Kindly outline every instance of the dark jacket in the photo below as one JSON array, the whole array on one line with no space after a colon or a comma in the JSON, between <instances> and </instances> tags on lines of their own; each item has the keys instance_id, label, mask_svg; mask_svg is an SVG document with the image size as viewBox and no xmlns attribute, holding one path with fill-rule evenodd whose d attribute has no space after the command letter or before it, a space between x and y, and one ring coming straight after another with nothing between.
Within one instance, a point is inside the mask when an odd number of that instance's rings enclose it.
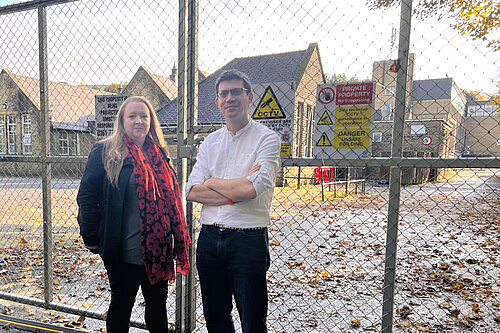
<instances>
[{"instance_id":1,"label":"dark jacket","mask_svg":"<svg viewBox=\"0 0 500 333\"><path fill-rule=\"evenodd\" d=\"M133 170L133 165L126 159L119 175L118 188L113 186L106 174L103 163L103 150L104 144L98 141L93 147L89 155L88 161L82 178L77 196L77 202L79 207L77 219L80 227L80 233L86 246L98 246L100 255L105 262L118 259L120 258L121 238L121 231L123 212L123 206L127 185Z\"/></svg>"}]
</instances>

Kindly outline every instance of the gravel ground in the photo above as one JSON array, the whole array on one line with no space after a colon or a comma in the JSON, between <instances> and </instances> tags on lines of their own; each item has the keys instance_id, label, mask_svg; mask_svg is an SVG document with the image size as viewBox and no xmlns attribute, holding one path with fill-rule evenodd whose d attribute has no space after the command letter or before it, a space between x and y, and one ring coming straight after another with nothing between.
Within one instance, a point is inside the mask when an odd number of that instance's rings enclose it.
<instances>
[{"instance_id":1,"label":"gravel ground","mask_svg":"<svg viewBox=\"0 0 500 333\"><path fill-rule=\"evenodd\" d=\"M272 265L269 271L269 331L274 332L379 332L382 314L388 190L385 185L371 185L365 194L333 198L333 192L327 192L327 200L322 201L318 186L305 186L298 190L277 188L273 206L270 236ZM498 256L500 228L500 174L493 171L462 171L446 182L402 188L399 227L394 312L395 332L500 332L500 262ZM60 186L54 190L54 215L55 235L54 278L55 298L62 303L105 313L109 296L105 273L100 260L82 249L74 222L75 209L66 207L74 202L74 185L66 187ZM39 242L40 229L35 216L33 225L27 225L24 218L6 224L6 216L12 216L12 211L35 210L39 207L28 204L34 198L33 189L10 189L8 197L22 196L28 198L21 209L13 203L5 205L0 213L3 226L0 235L5 271L0 279L1 291L44 299L41 292L43 271ZM78 316L25 306L0 300L4 313L11 311L13 316L39 320L95 332L103 330L104 322L87 318L82 325L78 323ZM143 314L142 299L139 295L133 316L140 321ZM199 332L205 332L202 314L198 305L197 318ZM174 318L174 291L171 287L170 318Z\"/></svg>"}]
</instances>

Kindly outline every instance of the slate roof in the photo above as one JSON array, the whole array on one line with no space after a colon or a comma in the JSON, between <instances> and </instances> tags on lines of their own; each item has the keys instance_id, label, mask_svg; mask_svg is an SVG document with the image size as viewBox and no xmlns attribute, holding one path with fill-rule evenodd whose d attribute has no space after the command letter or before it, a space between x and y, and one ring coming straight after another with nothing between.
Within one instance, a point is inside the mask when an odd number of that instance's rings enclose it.
<instances>
[{"instance_id":1,"label":"slate roof","mask_svg":"<svg viewBox=\"0 0 500 333\"><path fill-rule=\"evenodd\" d=\"M453 83L452 78L443 78L439 79L417 80L413 81L411 97L415 101L432 100L451 99L451 90Z\"/></svg>"},{"instance_id":2,"label":"slate roof","mask_svg":"<svg viewBox=\"0 0 500 333\"><path fill-rule=\"evenodd\" d=\"M49 110L52 123L80 123L82 117L95 114L95 95L110 94L79 85L72 85L62 82L55 82L49 81ZM40 110L40 96L39 79L30 77L13 74L8 69L3 69L3 72L7 73L33 104Z\"/></svg>"},{"instance_id":3,"label":"slate roof","mask_svg":"<svg viewBox=\"0 0 500 333\"><path fill-rule=\"evenodd\" d=\"M310 59L306 56L312 52L310 51L318 46L314 43L305 50L259 56L236 58L218 70L199 82L198 91L198 124L224 124L225 120L217 107L215 103L215 83L217 79L224 70L231 69L235 69L248 74L252 84L262 84L276 82L287 82L300 80L304 61ZM175 99L164 107L158 111L158 117L161 125L177 126L177 100Z\"/></svg>"}]
</instances>

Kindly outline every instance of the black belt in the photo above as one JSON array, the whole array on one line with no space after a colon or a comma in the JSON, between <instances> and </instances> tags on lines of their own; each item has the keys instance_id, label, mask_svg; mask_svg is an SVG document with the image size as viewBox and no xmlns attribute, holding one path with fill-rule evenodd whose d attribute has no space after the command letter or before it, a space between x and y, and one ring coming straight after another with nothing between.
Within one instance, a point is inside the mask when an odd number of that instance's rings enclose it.
<instances>
[{"instance_id":1,"label":"black belt","mask_svg":"<svg viewBox=\"0 0 500 333\"><path fill-rule=\"evenodd\" d=\"M215 227L222 229L225 229L241 231L256 230L263 230L268 228L266 227L253 227L243 228L235 227L223 224L217 223L215 223L210 225L206 224L202 224L204 225L202 226Z\"/></svg>"}]
</instances>

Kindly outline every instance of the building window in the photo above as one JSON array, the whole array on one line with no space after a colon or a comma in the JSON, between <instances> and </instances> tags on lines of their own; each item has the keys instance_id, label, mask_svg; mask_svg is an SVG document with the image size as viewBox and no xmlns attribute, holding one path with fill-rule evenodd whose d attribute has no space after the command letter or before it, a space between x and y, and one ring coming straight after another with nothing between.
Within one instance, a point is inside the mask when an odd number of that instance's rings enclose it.
<instances>
[{"instance_id":1,"label":"building window","mask_svg":"<svg viewBox=\"0 0 500 333\"><path fill-rule=\"evenodd\" d=\"M6 120L7 118L7 150L8 154L16 154L16 116L14 115L7 115Z\"/></svg>"},{"instance_id":2,"label":"building window","mask_svg":"<svg viewBox=\"0 0 500 333\"><path fill-rule=\"evenodd\" d=\"M389 86L385 88L385 95L387 96L391 96L395 95L395 86Z\"/></svg>"},{"instance_id":3,"label":"building window","mask_svg":"<svg viewBox=\"0 0 500 333\"><path fill-rule=\"evenodd\" d=\"M391 104L383 104L383 105L381 108L381 120L391 120L392 118L392 109Z\"/></svg>"},{"instance_id":4,"label":"building window","mask_svg":"<svg viewBox=\"0 0 500 333\"><path fill-rule=\"evenodd\" d=\"M479 117L494 116L498 109L498 106L483 104L485 105L473 105L468 107L468 115L471 117Z\"/></svg>"},{"instance_id":5,"label":"building window","mask_svg":"<svg viewBox=\"0 0 500 333\"><path fill-rule=\"evenodd\" d=\"M307 111L306 115L307 119L306 124L305 143L304 154L305 157L311 157L312 155L312 147L313 125L313 120L314 110L312 106L311 105L307 105Z\"/></svg>"},{"instance_id":6,"label":"building window","mask_svg":"<svg viewBox=\"0 0 500 333\"><path fill-rule=\"evenodd\" d=\"M76 133L61 132L59 137L60 149L60 155L67 156L73 156L77 155L77 140Z\"/></svg>"},{"instance_id":7,"label":"building window","mask_svg":"<svg viewBox=\"0 0 500 333\"><path fill-rule=\"evenodd\" d=\"M294 150L294 156L296 157L300 157L301 140L303 136L303 129L302 131L303 126L304 106L304 102L299 102L298 105L297 115L296 128L294 135L295 139Z\"/></svg>"},{"instance_id":8,"label":"building window","mask_svg":"<svg viewBox=\"0 0 500 333\"><path fill-rule=\"evenodd\" d=\"M32 153L32 137L31 120L30 115L22 115L22 150L23 154L31 155Z\"/></svg>"},{"instance_id":9,"label":"building window","mask_svg":"<svg viewBox=\"0 0 500 333\"><path fill-rule=\"evenodd\" d=\"M373 132L372 135L372 141L375 142L382 142L382 132Z\"/></svg>"},{"instance_id":10,"label":"building window","mask_svg":"<svg viewBox=\"0 0 500 333\"><path fill-rule=\"evenodd\" d=\"M4 115L0 115L0 154L6 154L6 146L5 127L5 117Z\"/></svg>"},{"instance_id":11,"label":"building window","mask_svg":"<svg viewBox=\"0 0 500 333\"><path fill-rule=\"evenodd\" d=\"M426 129L425 125L421 124L417 124L419 125L411 125L411 126L410 130L411 134L426 134Z\"/></svg>"}]
</instances>

